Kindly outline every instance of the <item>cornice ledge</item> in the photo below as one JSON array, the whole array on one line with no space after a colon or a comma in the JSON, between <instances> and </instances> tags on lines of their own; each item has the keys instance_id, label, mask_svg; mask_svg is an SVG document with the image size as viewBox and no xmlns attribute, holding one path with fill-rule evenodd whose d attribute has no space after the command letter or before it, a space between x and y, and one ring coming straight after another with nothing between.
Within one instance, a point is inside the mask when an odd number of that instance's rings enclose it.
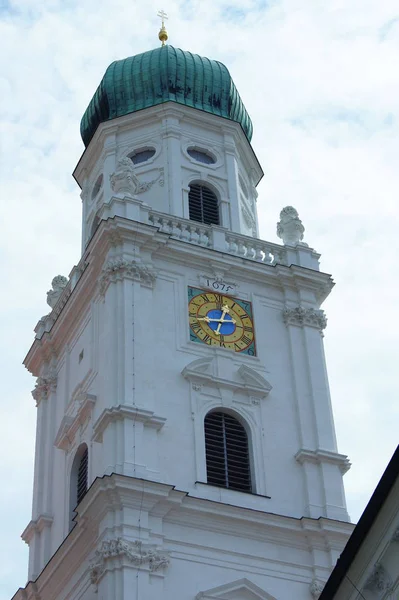
<instances>
[{"instance_id":1,"label":"cornice ledge","mask_svg":"<svg viewBox=\"0 0 399 600\"><path fill-rule=\"evenodd\" d=\"M107 565L113 559L117 558L119 563L121 558L126 560L126 562L152 572L168 567L170 562L169 558L165 555L160 553L154 548L143 548L143 541L129 541L121 538L103 541L101 545L95 552L94 558L90 566L90 573L91 583L97 587L99 582L106 571Z\"/></svg>"},{"instance_id":2,"label":"cornice ledge","mask_svg":"<svg viewBox=\"0 0 399 600\"><path fill-rule=\"evenodd\" d=\"M100 294L104 296L107 289L110 284L125 279L130 279L138 282L145 287L153 288L157 276L155 270L151 264L143 264L141 261L132 259L131 260L127 260L121 257L108 260L103 267L99 279Z\"/></svg>"},{"instance_id":3,"label":"cornice ledge","mask_svg":"<svg viewBox=\"0 0 399 600\"><path fill-rule=\"evenodd\" d=\"M22 531L21 537L24 542L29 545L32 538L36 532L39 533L46 527L50 527L53 522L53 517L48 514L41 514L35 520L31 520L23 532Z\"/></svg>"},{"instance_id":4,"label":"cornice ledge","mask_svg":"<svg viewBox=\"0 0 399 600\"><path fill-rule=\"evenodd\" d=\"M74 440L76 433L81 425L83 425L90 417L92 413L97 397L91 394L84 394L77 412L75 416L71 416L65 415L62 420L55 439L54 444L56 447L62 450L67 451Z\"/></svg>"},{"instance_id":5,"label":"cornice ledge","mask_svg":"<svg viewBox=\"0 0 399 600\"><path fill-rule=\"evenodd\" d=\"M16 593L13 598L13 600L41 600L42 596L40 595L38 586L35 582L29 581L25 588L20 588Z\"/></svg>"},{"instance_id":6,"label":"cornice ledge","mask_svg":"<svg viewBox=\"0 0 399 600\"><path fill-rule=\"evenodd\" d=\"M283 309L283 320L286 326L293 325L300 327L309 326L318 329L321 333L327 325L327 319L323 310L311 308L304 308L300 306L290 308L286 305Z\"/></svg>"},{"instance_id":7,"label":"cornice ledge","mask_svg":"<svg viewBox=\"0 0 399 600\"><path fill-rule=\"evenodd\" d=\"M190 382L206 384L216 387L223 387L243 392L260 397L266 397L272 389L271 384L261 375L253 369L243 364L235 371L238 375L241 381L236 381L233 379L221 377L216 374L217 368L214 357L205 357L193 361L182 370L182 376Z\"/></svg>"},{"instance_id":8,"label":"cornice ledge","mask_svg":"<svg viewBox=\"0 0 399 600\"><path fill-rule=\"evenodd\" d=\"M162 428L166 421L166 418L156 415L154 412L138 407L126 405L120 405L103 411L93 426L93 441L102 442L103 433L108 425L113 422L119 420L128 419L144 423L145 426L159 430Z\"/></svg>"},{"instance_id":9,"label":"cornice ledge","mask_svg":"<svg viewBox=\"0 0 399 600\"><path fill-rule=\"evenodd\" d=\"M342 454L321 449L313 450L302 448L296 453L295 458L301 465L307 462L315 464L329 463L336 465L340 468L342 474L344 474L351 468L351 464L347 456Z\"/></svg>"},{"instance_id":10,"label":"cornice ledge","mask_svg":"<svg viewBox=\"0 0 399 600\"><path fill-rule=\"evenodd\" d=\"M324 272L292 264L289 266L278 264L275 266L276 274L282 286L285 288L300 290L305 288L314 292L319 302L323 302L328 296L334 286L334 283L331 276Z\"/></svg>"}]
</instances>

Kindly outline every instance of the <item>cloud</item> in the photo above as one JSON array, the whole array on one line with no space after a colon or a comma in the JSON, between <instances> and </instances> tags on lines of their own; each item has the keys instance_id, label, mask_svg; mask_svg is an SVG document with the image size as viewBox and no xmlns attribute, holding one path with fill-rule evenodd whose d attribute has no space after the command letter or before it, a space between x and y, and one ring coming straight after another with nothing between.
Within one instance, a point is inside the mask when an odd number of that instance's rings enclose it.
<instances>
[{"instance_id":1,"label":"cloud","mask_svg":"<svg viewBox=\"0 0 399 600\"><path fill-rule=\"evenodd\" d=\"M226 63L254 122L253 146L266 173L259 187L258 205L262 238L276 241L275 226L281 207L293 203L306 226L305 240L322 253L321 269L332 273L338 284L325 304L329 321L325 341L340 451L350 454L354 467L345 477L350 513L357 520L397 443L397 419L395 374L398 233L399 80L397 70L399 35L397 6L394 0L377 3L373 0L308 0L272 0L265 2L250 0L172 0L168 2L170 43ZM13 514L3 535L2 557L2 598L10 597L26 577L26 550L17 537L29 521L35 409L30 394L34 382L19 363L33 340L33 326L46 311L45 294L55 273L68 274L79 259L81 206L79 192L71 173L83 150L79 134L79 121L109 62L156 47L158 27L156 0L128 3L121 0L41 0L12 0L0 7L0 66L1 172L1 214L4 226L0 240L0 258L5 284L0 297L3 379L2 423L7 423L1 440L2 472L9 486L0 501L2 514Z\"/></svg>"}]
</instances>

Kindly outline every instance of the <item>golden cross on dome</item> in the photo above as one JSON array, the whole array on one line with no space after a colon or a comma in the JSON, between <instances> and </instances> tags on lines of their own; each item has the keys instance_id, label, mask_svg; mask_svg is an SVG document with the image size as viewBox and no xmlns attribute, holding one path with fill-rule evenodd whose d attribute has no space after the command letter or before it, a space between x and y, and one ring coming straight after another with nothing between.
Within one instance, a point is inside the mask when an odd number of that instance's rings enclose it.
<instances>
[{"instance_id":1,"label":"golden cross on dome","mask_svg":"<svg viewBox=\"0 0 399 600\"><path fill-rule=\"evenodd\" d=\"M164 46L167 39L168 39L168 35L165 27L165 23L164 23L168 18L168 17L167 13L163 10L159 10L157 14L157 16L161 17L162 23L161 28L158 35L159 39L162 43L162 46Z\"/></svg>"}]
</instances>

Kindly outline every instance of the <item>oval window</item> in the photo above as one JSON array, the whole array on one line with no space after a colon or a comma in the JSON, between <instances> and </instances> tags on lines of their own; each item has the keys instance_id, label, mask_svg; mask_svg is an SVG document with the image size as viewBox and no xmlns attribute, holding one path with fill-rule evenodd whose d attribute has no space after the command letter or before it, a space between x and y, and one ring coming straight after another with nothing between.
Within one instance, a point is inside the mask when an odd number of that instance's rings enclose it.
<instances>
[{"instance_id":1,"label":"oval window","mask_svg":"<svg viewBox=\"0 0 399 600\"><path fill-rule=\"evenodd\" d=\"M96 197L100 190L102 186L103 182L103 176L104 175L100 174L96 181L96 182L93 188L91 198L92 200Z\"/></svg>"},{"instance_id":2,"label":"oval window","mask_svg":"<svg viewBox=\"0 0 399 600\"><path fill-rule=\"evenodd\" d=\"M213 155L212 155L206 151L197 149L192 147L187 149L187 152L189 156L198 162L200 162L206 164L212 164L216 163L216 160Z\"/></svg>"},{"instance_id":3,"label":"oval window","mask_svg":"<svg viewBox=\"0 0 399 600\"><path fill-rule=\"evenodd\" d=\"M135 165L146 162L147 161L154 156L156 152L155 149L151 148L146 148L133 153L130 157L132 161Z\"/></svg>"}]
</instances>

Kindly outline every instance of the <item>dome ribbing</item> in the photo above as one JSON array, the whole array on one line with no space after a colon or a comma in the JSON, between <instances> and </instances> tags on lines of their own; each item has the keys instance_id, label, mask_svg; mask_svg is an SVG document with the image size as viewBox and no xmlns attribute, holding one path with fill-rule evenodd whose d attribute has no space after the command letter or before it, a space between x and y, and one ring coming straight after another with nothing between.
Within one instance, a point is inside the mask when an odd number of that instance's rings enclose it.
<instances>
[{"instance_id":1,"label":"dome ribbing","mask_svg":"<svg viewBox=\"0 0 399 600\"><path fill-rule=\"evenodd\" d=\"M88 145L100 123L134 112L170 101L194 108L238 122L242 127L245 134L250 142L252 135L252 123L228 70L222 63L166 45L156 49L112 63L107 69L103 78L81 120L81 134L84 144Z\"/></svg>"}]
</instances>

